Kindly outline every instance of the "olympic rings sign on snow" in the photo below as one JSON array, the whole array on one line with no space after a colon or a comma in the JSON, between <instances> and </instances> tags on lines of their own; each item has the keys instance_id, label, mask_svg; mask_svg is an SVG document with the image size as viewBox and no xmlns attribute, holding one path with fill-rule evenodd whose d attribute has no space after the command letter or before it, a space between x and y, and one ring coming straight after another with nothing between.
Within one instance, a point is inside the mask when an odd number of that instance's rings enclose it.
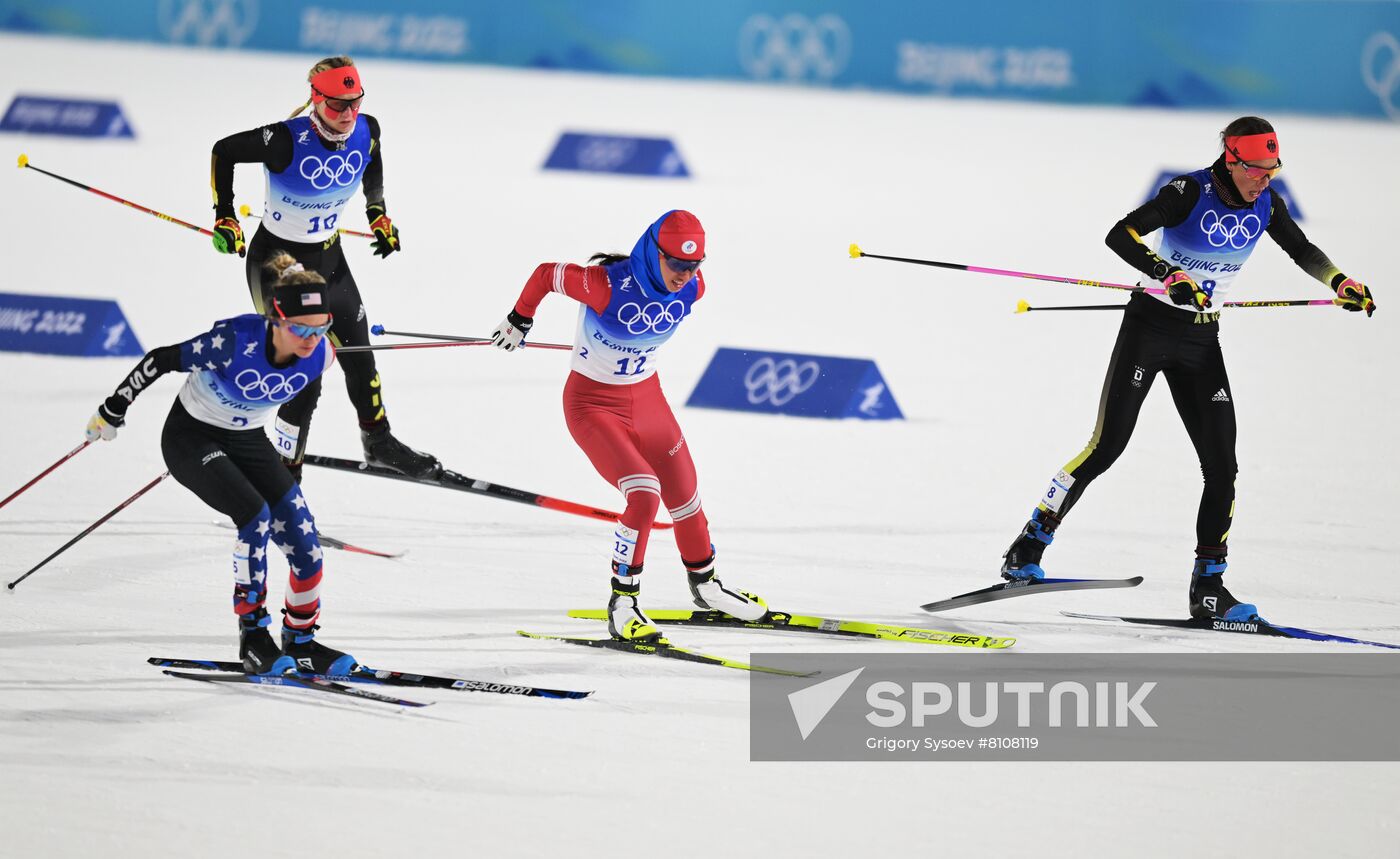
<instances>
[{"instance_id":1,"label":"olympic rings sign on snow","mask_svg":"<svg viewBox=\"0 0 1400 859\"><path fill-rule=\"evenodd\" d=\"M1364 45L1361 56L1361 75L1368 89L1379 98L1384 111L1391 118L1400 119L1400 108L1394 100L1400 87L1400 42L1390 32L1382 31L1373 34ZM1377 61L1383 49L1387 60L1380 64L1384 68L1378 68Z\"/></svg>"},{"instance_id":2,"label":"olympic rings sign on snow","mask_svg":"<svg viewBox=\"0 0 1400 859\"><path fill-rule=\"evenodd\" d=\"M273 403L285 402L305 387L310 380L306 374L298 372L286 377L278 373L259 374L257 370L249 368L242 371L235 377L234 382L245 399L249 401L267 400Z\"/></svg>"},{"instance_id":3,"label":"olympic rings sign on snow","mask_svg":"<svg viewBox=\"0 0 1400 859\"><path fill-rule=\"evenodd\" d=\"M845 69L851 54L851 32L841 16L824 13L813 20L794 12L777 19L765 14L751 15L741 27L738 38L739 59L742 66L751 76L759 79L776 78L790 81L813 80L829 82Z\"/></svg>"},{"instance_id":4,"label":"olympic rings sign on snow","mask_svg":"<svg viewBox=\"0 0 1400 859\"><path fill-rule=\"evenodd\" d=\"M651 302L643 306L636 302L628 302L617 309L617 320L628 328L631 334L638 335L648 332L659 334L667 333L684 318L686 308L681 302L674 301L667 303Z\"/></svg>"},{"instance_id":5,"label":"olympic rings sign on snow","mask_svg":"<svg viewBox=\"0 0 1400 859\"><path fill-rule=\"evenodd\" d=\"M349 186L355 182L363 165L364 157L360 151L354 150L344 156L338 155L329 155L323 160L313 155L307 156L301 160L298 168L301 176L306 179L318 190L324 190L334 184Z\"/></svg>"},{"instance_id":6,"label":"olympic rings sign on snow","mask_svg":"<svg viewBox=\"0 0 1400 859\"><path fill-rule=\"evenodd\" d=\"M580 143L576 156L579 167L588 170L606 172L615 170L633 158L637 149L637 141L628 138L604 136L589 136Z\"/></svg>"},{"instance_id":7,"label":"olympic rings sign on snow","mask_svg":"<svg viewBox=\"0 0 1400 859\"><path fill-rule=\"evenodd\" d=\"M1251 213L1241 218L1234 214L1221 215L1213 209L1208 209L1202 216L1199 226L1204 233L1209 243L1214 247L1223 247L1228 244L1237 251L1246 247L1261 233L1262 224L1258 216Z\"/></svg>"},{"instance_id":8,"label":"olympic rings sign on snow","mask_svg":"<svg viewBox=\"0 0 1400 859\"><path fill-rule=\"evenodd\" d=\"M820 365L814 361L805 361L800 364L791 359L776 360L765 356L754 363L745 374L744 383L747 389L748 402L755 405L767 402L777 407L781 407L814 385L821 373Z\"/></svg>"}]
</instances>

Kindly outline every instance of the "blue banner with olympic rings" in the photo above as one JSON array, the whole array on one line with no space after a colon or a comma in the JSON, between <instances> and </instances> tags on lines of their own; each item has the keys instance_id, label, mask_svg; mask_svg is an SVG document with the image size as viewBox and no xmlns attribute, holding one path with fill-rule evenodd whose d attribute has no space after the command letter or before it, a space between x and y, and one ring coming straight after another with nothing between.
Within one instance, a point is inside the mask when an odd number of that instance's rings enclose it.
<instances>
[{"instance_id":1,"label":"blue banner with olympic rings","mask_svg":"<svg viewBox=\"0 0 1400 859\"><path fill-rule=\"evenodd\" d=\"M868 420L890 420L904 417L879 369L873 360L728 348L719 348L687 401L688 406L825 418L854 418Z\"/></svg>"}]
</instances>

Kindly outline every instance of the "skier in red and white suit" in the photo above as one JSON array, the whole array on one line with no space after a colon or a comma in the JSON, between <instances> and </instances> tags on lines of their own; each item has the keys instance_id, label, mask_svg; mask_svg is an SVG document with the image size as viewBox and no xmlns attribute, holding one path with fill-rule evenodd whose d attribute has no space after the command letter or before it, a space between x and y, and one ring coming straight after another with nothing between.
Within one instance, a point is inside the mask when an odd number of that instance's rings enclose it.
<instances>
[{"instance_id":1,"label":"skier in red and white suit","mask_svg":"<svg viewBox=\"0 0 1400 859\"><path fill-rule=\"evenodd\" d=\"M651 525L662 501L667 505L695 604L753 621L767 614L761 599L724 587L715 576L715 555L689 449L655 375L657 353L706 291L699 268L705 257L705 235L699 220L688 211L672 210L656 221L637 242L630 256L597 253L587 266L547 262L537 267L508 316L492 333L493 344L510 352L522 345L540 301L550 292L562 293L581 303L575 346L563 402L569 432L600 474L623 493L627 505L614 535L609 630L616 639L657 640L661 633L636 604Z\"/></svg>"}]
</instances>

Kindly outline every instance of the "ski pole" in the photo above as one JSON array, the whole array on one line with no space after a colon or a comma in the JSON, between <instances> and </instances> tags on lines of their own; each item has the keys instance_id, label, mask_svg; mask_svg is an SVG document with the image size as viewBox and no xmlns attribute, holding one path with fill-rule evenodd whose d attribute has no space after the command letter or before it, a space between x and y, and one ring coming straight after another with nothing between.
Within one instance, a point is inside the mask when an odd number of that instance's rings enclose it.
<instances>
[{"instance_id":1,"label":"ski pole","mask_svg":"<svg viewBox=\"0 0 1400 859\"><path fill-rule=\"evenodd\" d=\"M370 233L341 228L337 228L338 233L371 239L376 238L374 234ZM249 205L244 204L239 207L239 214L243 217L251 217L261 220L261 216L253 214Z\"/></svg>"},{"instance_id":2,"label":"ski pole","mask_svg":"<svg viewBox=\"0 0 1400 859\"><path fill-rule=\"evenodd\" d=\"M849 250L850 256L854 258L867 257L907 263L980 273L1070 284L1157 294L1166 294L1165 288L1149 287L1098 281L1094 280L1032 273L913 258L907 258L867 253L861 250L857 244L851 243Z\"/></svg>"},{"instance_id":3,"label":"ski pole","mask_svg":"<svg viewBox=\"0 0 1400 859\"><path fill-rule=\"evenodd\" d=\"M1312 300L1278 300L1226 302L1221 307L1259 308L1274 307L1315 306L1332 306L1335 302L1330 299L1316 299ZM1035 311L1115 310L1121 310L1127 305L1121 304L1069 306L1032 306L1022 299L1017 306L1016 313Z\"/></svg>"},{"instance_id":4,"label":"ski pole","mask_svg":"<svg viewBox=\"0 0 1400 859\"><path fill-rule=\"evenodd\" d=\"M335 350L337 354L346 353L406 349L417 349L451 347L490 345L490 340L483 341L453 341L418 343L406 343L371 345L341 347Z\"/></svg>"},{"instance_id":5,"label":"ski pole","mask_svg":"<svg viewBox=\"0 0 1400 859\"><path fill-rule=\"evenodd\" d=\"M21 154L18 159L18 167L22 169L27 168L111 200L175 224L212 237L212 231L195 225L84 184L37 167L29 163L27 155Z\"/></svg>"},{"instance_id":6,"label":"ski pole","mask_svg":"<svg viewBox=\"0 0 1400 859\"><path fill-rule=\"evenodd\" d=\"M36 565L15 580L7 584L8 589L12 590L22 581L44 566L50 561L79 541L134 502L169 476L167 470L77 535Z\"/></svg>"},{"instance_id":7,"label":"ski pole","mask_svg":"<svg viewBox=\"0 0 1400 859\"><path fill-rule=\"evenodd\" d=\"M66 454L35 477L5 498L0 504L3 508L8 503L71 458L92 444L92 441L85 441Z\"/></svg>"},{"instance_id":8,"label":"ski pole","mask_svg":"<svg viewBox=\"0 0 1400 859\"><path fill-rule=\"evenodd\" d=\"M432 334L387 330L381 325L373 325L370 330L372 334L411 337L434 340L459 342L464 343L492 343L490 338ZM527 347L562 350L572 350L572 346L567 344L545 343L535 343L526 341L521 347Z\"/></svg>"}]
</instances>

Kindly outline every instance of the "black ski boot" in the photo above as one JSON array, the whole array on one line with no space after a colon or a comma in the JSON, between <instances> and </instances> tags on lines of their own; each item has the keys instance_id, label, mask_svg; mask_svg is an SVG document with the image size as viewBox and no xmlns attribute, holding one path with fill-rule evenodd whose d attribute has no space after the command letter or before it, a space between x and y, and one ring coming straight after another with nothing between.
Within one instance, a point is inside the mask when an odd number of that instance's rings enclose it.
<instances>
[{"instance_id":1,"label":"black ski boot","mask_svg":"<svg viewBox=\"0 0 1400 859\"><path fill-rule=\"evenodd\" d=\"M292 662L284 657L268 630L271 620L265 608L259 608L255 612L239 617L239 631L240 637L239 658L244 670L251 674L282 674L293 668Z\"/></svg>"},{"instance_id":2,"label":"black ski boot","mask_svg":"<svg viewBox=\"0 0 1400 859\"><path fill-rule=\"evenodd\" d=\"M433 478L439 476L443 468L435 457L409 448L391 434L387 421L382 421L372 429L362 429L361 437L366 463L388 468L414 478Z\"/></svg>"},{"instance_id":3,"label":"black ski boot","mask_svg":"<svg viewBox=\"0 0 1400 859\"><path fill-rule=\"evenodd\" d=\"M1223 584L1223 574L1227 566L1224 556L1216 557L1199 557L1195 560L1189 594L1189 609L1192 619L1219 619L1228 621L1245 622L1260 618L1255 604L1243 603L1233 596Z\"/></svg>"},{"instance_id":4,"label":"black ski boot","mask_svg":"<svg viewBox=\"0 0 1400 859\"><path fill-rule=\"evenodd\" d=\"M1004 562L1001 568L1001 577L1009 581L1042 580L1046 574L1040 566L1040 561L1047 546L1053 541L1054 533L1060 522L1053 514L1037 508L1019 536L1013 542L1004 555Z\"/></svg>"},{"instance_id":5,"label":"black ski boot","mask_svg":"<svg viewBox=\"0 0 1400 859\"><path fill-rule=\"evenodd\" d=\"M340 676L351 674L358 664L353 656L326 646L315 640L315 633L319 626L314 625L306 629L300 630L286 626L285 621L282 630L282 654L291 661L290 668L298 673Z\"/></svg>"}]
</instances>

